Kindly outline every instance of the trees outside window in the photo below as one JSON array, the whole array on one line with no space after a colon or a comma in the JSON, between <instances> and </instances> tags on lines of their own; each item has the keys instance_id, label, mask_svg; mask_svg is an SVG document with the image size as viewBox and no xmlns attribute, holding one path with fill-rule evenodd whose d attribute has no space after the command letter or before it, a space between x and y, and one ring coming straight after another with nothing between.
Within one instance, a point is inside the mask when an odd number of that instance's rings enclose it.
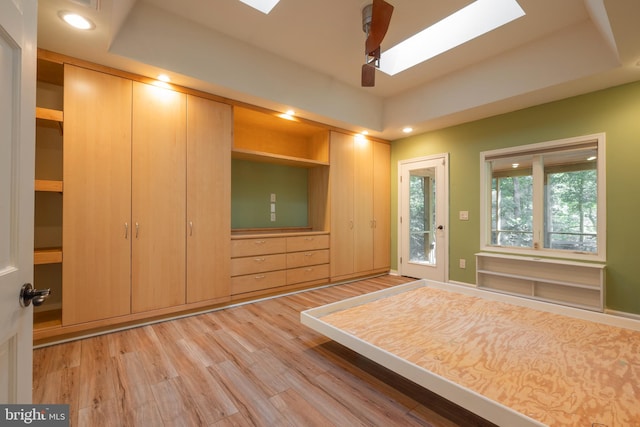
<instances>
[{"instance_id":1,"label":"trees outside window","mask_svg":"<svg viewBox=\"0 0 640 427\"><path fill-rule=\"evenodd\" d=\"M604 134L590 136L481 153L484 226L482 236L483 250L495 249L538 254L545 251L545 255L575 258L590 258L604 259L605 238L604 155Z\"/></svg>"}]
</instances>

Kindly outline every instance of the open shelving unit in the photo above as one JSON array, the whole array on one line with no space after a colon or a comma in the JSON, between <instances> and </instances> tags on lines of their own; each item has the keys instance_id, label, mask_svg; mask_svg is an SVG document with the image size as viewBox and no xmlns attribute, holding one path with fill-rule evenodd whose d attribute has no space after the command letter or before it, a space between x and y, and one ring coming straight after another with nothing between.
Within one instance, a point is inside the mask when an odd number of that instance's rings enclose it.
<instances>
[{"instance_id":1,"label":"open shelving unit","mask_svg":"<svg viewBox=\"0 0 640 427\"><path fill-rule=\"evenodd\" d=\"M604 264L541 258L512 256L492 253L477 253L476 258L476 281L478 288L513 295L585 309L602 312L604 308L605 276L604 272L605 268Z\"/></svg>"},{"instance_id":2,"label":"open shelving unit","mask_svg":"<svg viewBox=\"0 0 640 427\"><path fill-rule=\"evenodd\" d=\"M292 118L283 118L273 114L236 106L234 110L234 139L232 153L233 158L238 159L265 162L308 168L329 165L329 131L325 128L317 126Z\"/></svg>"},{"instance_id":3,"label":"open shelving unit","mask_svg":"<svg viewBox=\"0 0 640 427\"><path fill-rule=\"evenodd\" d=\"M34 285L38 288L50 288L52 292L46 303L34 309L34 330L61 326L62 262L63 261L62 240L62 211L63 177L62 162L64 116L63 109L63 64L38 57L36 124L36 164L34 185L35 209L34 240Z\"/></svg>"}]
</instances>

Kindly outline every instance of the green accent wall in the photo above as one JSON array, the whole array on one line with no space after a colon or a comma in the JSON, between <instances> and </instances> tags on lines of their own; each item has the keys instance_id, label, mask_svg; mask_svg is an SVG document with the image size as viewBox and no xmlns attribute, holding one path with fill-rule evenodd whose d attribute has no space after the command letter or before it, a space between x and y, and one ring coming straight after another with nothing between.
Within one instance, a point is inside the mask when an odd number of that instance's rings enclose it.
<instances>
[{"instance_id":1,"label":"green accent wall","mask_svg":"<svg viewBox=\"0 0 640 427\"><path fill-rule=\"evenodd\" d=\"M308 226L308 176L307 169L296 167L234 159L232 163L231 192L231 202L232 228L265 228L304 227ZM276 194L276 222L270 221L270 197L272 193Z\"/></svg>"},{"instance_id":2,"label":"green accent wall","mask_svg":"<svg viewBox=\"0 0 640 427\"><path fill-rule=\"evenodd\" d=\"M640 81L563 100L394 141L391 150L391 183L397 183L398 161L435 154L449 153L449 280L475 284L475 255L480 249L479 198L480 152L488 150L605 132L606 136L607 235L606 288L606 308L640 315ZM397 235L398 201L397 185L392 185L391 209L392 237L392 269L397 269ZM469 211L469 221L460 221L457 214L462 210ZM457 262L461 257L467 260L466 269L460 269Z\"/></svg>"}]
</instances>

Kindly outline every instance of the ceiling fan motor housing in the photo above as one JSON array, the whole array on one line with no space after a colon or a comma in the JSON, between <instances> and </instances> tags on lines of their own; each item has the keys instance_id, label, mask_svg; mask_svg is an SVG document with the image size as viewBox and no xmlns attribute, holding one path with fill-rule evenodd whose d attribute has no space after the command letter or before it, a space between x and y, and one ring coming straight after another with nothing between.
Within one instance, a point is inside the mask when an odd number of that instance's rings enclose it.
<instances>
[{"instance_id":1,"label":"ceiling fan motor housing","mask_svg":"<svg viewBox=\"0 0 640 427\"><path fill-rule=\"evenodd\" d=\"M364 32L365 32L368 36L370 27L372 20L372 16L373 4L367 4L362 10L362 27Z\"/></svg>"}]
</instances>

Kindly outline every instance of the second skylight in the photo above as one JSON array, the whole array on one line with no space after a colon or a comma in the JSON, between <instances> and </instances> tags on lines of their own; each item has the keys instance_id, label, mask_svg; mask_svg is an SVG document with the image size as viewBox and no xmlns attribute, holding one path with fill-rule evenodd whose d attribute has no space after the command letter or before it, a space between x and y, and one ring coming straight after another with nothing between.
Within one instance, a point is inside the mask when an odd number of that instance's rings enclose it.
<instances>
[{"instance_id":1,"label":"second skylight","mask_svg":"<svg viewBox=\"0 0 640 427\"><path fill-rule=\"evenodd\" d=\"M381 53L380 70L390 75L396 74L478 37L525 15L525 13L516 0L477 0L472 3L411 37Z\"/></svg>"}]
</instances>

